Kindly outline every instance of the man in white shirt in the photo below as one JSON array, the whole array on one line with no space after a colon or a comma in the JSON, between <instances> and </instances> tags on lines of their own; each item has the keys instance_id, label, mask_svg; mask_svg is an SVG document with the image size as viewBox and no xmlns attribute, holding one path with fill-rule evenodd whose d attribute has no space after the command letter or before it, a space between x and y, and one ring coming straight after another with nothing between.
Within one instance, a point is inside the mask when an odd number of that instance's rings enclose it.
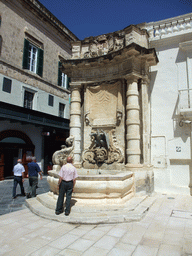
<instances>
[{"instance_id":1,"label":"man in white shirt","mask_svg":"<svg viewBox=\"0 0 192 256\"><path fill-rule=\"evenodd\" d=\"M78 176L76 169L72 164L72 157L68 156L70 157L67 157L67 164L63 165L59 173L60 178L59 179L58 185L59 189L59 194L57 202L56 210L55 211L56 215L61 214L63 211L64 196L66 193L66 202L65 215L68 216L70 212L70 205L72 193L76 182L76 179Z\"/></svg>"},{"instance_id":2,"label":"man in white shirt","mask_svg":"<svg viewBox=\"0 0 192 256\"><path fill-rule=\"evenodd\" d=\"M18 159L16 164L13 169L14 177L13 195L13 199L17 198L16 197L16 188L18 183L19 183L21 190L21 195L24 196L25 196L24 188L23 186L24 178L24 174L25 170L22 164L22 160L20 159Z\"/></svg>"}]
</instances>

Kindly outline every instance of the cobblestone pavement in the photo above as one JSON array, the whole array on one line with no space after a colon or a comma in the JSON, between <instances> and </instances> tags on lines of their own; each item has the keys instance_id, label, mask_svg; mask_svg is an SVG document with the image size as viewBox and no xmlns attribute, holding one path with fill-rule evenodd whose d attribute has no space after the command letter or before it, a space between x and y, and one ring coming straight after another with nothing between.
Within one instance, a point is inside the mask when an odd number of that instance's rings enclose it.
<instances>
[{"instance_id":1,"label":"cobblestone pavement","mask_svg":"<svg viewBox=\"0 0 192 256\"><path fill-rule=\"evenodd\" d=\"M25 201L26 197L21 196L20 193L21 193L19 183L17 186L17 191L16 189L17 197L16 199L12 199L13 181L13 179L7 179L3 181L0 181L0 215L20 210L26 208L25 203ZM39 178L39 182L37 190L37 194L41 194L49 191L49 185L47 182L47 176L43 176L43 178L41 181ZM28 185L28 179L25 179L24 184L25 191L27 191Z\"/></svg>"}]
</instances>

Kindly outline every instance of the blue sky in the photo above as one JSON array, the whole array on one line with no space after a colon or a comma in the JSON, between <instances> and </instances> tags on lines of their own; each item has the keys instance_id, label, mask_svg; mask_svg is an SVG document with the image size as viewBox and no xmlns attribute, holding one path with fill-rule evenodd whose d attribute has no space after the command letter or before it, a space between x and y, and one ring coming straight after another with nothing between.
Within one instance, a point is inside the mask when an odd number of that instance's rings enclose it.
<instances>
[{"instance_id":1,"label":"blue sky","mask_svg":"<svg viewBox=\"0 0 192 256\"><path fill-rule=\"evenodd\" d=\"M192 0L38 0L50 11L72 32L80 39L84 39L86 37L99 35L120 30L132 24L137 24L141 23L161 20L185 14L192 12Z\"/></svg>"}]
</instances>

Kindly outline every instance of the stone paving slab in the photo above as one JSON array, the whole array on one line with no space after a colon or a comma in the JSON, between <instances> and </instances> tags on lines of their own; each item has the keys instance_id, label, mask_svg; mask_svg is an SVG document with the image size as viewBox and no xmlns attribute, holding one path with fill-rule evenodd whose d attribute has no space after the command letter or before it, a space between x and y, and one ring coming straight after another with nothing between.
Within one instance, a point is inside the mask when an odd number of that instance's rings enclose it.
<instances>
[{"instance_id":1,"label":"stone paving slab","mask_svg":"<svg viewBox=\"0 0 192 256\"><path fill-rule=\"evenodd\" d=\"M73 224L56 221L40 217L34 214L27 208L23 210L9 213L0 216L0 255L5 255L12 256L19 255L44 256L51 255L49 256L59 255L88 256L92 255L97 256L115 256L119 255L138 256L187 256L192 255L192 220L187 217L192 211L192 197L179 195L154 194L154 195L145 199L143 203L147 204L147 200L156 200L146 212L141 220L137 221L117 223L87 224ZM178 217L174 217L172 213L177 211ZM46 208L49 214L54 210ZM171 195L175 199L169 199Z\"/></svg>"},{"instance_id":2,"label":"stone paving slab","mask_svg":"<svg viewBox=\"0 0 192 256\"><path fill-rule=\"evenodd\" d=\"M71 212L69 216L65 216L64 214L56 215L55 214L56 200L50 197L48 192L44 194L40 195L35 198L27 199L26 202L27 207L34 213L37 215L47 219L54 220L61 222L75 223L84 224L90 224L113 223L120 223L125 222L138 221L142 219L146 213L156 200L154 197L145 196L139 197L133 197L123 205L102 205L98 206L94 205L85 205L79 204L81 205L76 204L71 207Z\"/></svg>"}]
</instances>

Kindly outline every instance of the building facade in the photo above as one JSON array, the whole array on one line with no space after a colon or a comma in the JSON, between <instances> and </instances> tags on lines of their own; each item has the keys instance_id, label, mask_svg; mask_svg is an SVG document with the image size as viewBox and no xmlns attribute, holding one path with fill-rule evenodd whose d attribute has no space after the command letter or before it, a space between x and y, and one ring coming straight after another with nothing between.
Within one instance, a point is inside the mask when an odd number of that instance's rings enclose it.
<instances>
[{"instance_id":1,"label":"building facade","mask_svg":"<svg viewBox=\"0 0 192 256\"><path fill-rule=\"evenodd\" d=\"M75 35L71 32L38 1L30 0L7 1L1 0L0 5L0 91L0 116L1 120L0 131L0 181L6 177L12 176L12 169L18 157L23 159L24 165L27 163L27 156L35 155L45 174L51 161L52 155L65 141L69 134L69 122L70 92L68 87L69 79L60 69L62 59L68 59L71 55L71 42L77 39Z\"/></svg>"},{"instance_id":2,"label":"building facade","mask_svg":"<svg viewBox=\"0 0 192 256\"><path fill-rule=\"evenodd\" d=\"M154 185L157 192L173 193L192 194L192 178L191 135L192 107L191 109L192 83L192 13L156 22L153 22L143 25L149 31L149 43L150 47L155 48L159 61L158 65L151 68L151 74L149 92L150 90L151 125L151 162L153 166L154 174Z\"/></svg>"}]
</instances>

